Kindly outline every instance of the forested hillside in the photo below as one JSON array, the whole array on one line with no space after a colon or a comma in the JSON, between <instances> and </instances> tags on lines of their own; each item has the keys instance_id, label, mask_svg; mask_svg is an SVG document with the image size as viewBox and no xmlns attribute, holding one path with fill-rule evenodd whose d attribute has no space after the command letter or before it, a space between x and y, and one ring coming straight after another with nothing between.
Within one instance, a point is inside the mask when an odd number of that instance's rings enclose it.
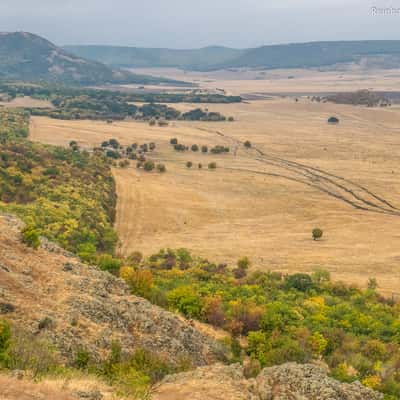
<instances>
[{"instance_id":1,"label":"forested hillside","mask_svg":"<svg viewBox=\"0 0 400 400\"><path fill-rule=\"evenodd\" d=\"M67 46L66 49L80 56L105 63L109 65L120 65L132 67L177 67L190 70L213 70L231 68L241 68L252 67L269 69L284 68L301 68L320 67L332 65L339 63L358 63L364 58L380 58L380 66L390 68L400 64L400 41L393 40L385 41L346 41L318 42L271 45L248 49L233 49L222 47L212 47L201 49L185 50L155 49L128 47L98 46Z\"/></svg>"}]
</instances>

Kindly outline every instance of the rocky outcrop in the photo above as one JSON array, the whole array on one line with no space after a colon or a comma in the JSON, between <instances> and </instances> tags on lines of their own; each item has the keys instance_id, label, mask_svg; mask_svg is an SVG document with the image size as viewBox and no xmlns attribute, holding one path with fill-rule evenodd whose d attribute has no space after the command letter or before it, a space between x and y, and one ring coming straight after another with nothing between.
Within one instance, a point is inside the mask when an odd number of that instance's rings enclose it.
<instances>
[{"instance_id":1,"label":"rocky outcrop","mask_svg":"<svg viewBox=\"0 0 400 400\"><path fill-rule=\"evenodd\" d=\"M217 365L199 368L194 371L175 375L167 376L159 386L154 390L153 400L278 400L383 400L383 395L366 388L358 383L344 384L328 377L324 368L313 364L301 365L294 363L289 363L283 365L264 369L255 379L246 379L241 366L236 364L231 366Z\"/></svg>"},{"instance_id":2,"label":"rocky outcrop","mask_svg":"<svg viewBox=\"0 0 400 400\"><path fill-rule=\"evenodd\" d=\"M176 315L163 310L141 298L131 295L128 288L123 281L94 267L83 264L71 254L44 239L40 250L35 251L22 244L19 237L20 222L12 216L0 216L0 313L15 324L38 336L44 336L57 345L66 361L72 361L78 349L86 349L98 359L106 356L113 341L118 341L125 353L132 353L135 349L142 348L155 352L170 362L177 363L184 359L191 362L195 367L211 363L223 356L224 348L212 339L196 330L192 325Z\"/></svg>"}]
</instances>

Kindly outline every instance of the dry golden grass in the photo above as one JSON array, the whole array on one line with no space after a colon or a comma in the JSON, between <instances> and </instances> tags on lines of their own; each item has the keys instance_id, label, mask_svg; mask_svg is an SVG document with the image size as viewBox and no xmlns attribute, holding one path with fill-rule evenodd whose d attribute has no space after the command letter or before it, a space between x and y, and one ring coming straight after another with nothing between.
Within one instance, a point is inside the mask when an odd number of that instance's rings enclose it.
<instances>
[{"instance_id":1,"label":"dry golden grass","mask_svg":"<svg viewBox=\"0 0 400 400\"><path fill-rule=\"evenodd\" d=\"M89 393L100 392L105 400L123 400L123 398L116 395L115 391L98 379L89 376L79 375L62 378L46 378L38 382L32 380L27 378L21 379L5 375L0 375L0 400L75 400L78 398L77 393Z\"/></svg>"},{"instance_id":2,"label":"dry golden grass","mask_svg":"<svg viewBox=\"0 0 400 400\"><path fill-rule=\"evenodd\" d=\"M380 69L372 70L349 66L340 70L316 70L292 69L270 70L246 70L230 71L226 70L205 72L193 72L170 68L135 69L134 72L167 77L174 79L194 82L204 89L212 91L223 89L229 94L238 95L260 93L318 93L342 91L350 91L371 88L375 90L390 91L400 91L400 74L399 70Z\"/></svg>"},{"instance_id":3,"label":"dry golden grass","mask_svg":"<svg viewBox=\"0 0 400 400\"><path fill-rule=\"evenodd\" d=\"M316 104L302 98L298 103L288 98L227 105L210 105L209 108L236 117L234 123L174 122L164 129L137 122L117 122L110 125L102 122L53 120L46 118L32 118L31 138L41 142L65 145L73 138L86 147L97 146L104 140L114 137L124 144L154 141L158 145L152 159L166 163L168 172L164 174L148 173L131 168L114 170L119 196L116 227L121 239L120 253L126 254L138 249L148 255L164 247L185 247L200 255L216 261L235 263L238 258L248 255L256 268L286 271L311 271L321 267L330 271L334 278L363 285L372 277L376 277L383 293L399 293L400 275L400 217L396 208L400 206L398 195L400 191L398 146L400 107L374 109L330 104ZM184 144L225 144L232 148L231 154L219 156L174 152L169 144L170 137L176 137ZM318 242L311 241L311 231L315 226L324 229L324 238ZM257 150L246 151L238 141L251 140ZM337 115L342 122L337 126L327 125L327 117ZM217 161L217 171L210 171L205 168L209 161ZM193 161L194 167L189 171L185 166L185 161ZM200 162L204 165L201 171L195 166ZM237 155L232 154L237 146Z\"/></svg>"}]
</instances>

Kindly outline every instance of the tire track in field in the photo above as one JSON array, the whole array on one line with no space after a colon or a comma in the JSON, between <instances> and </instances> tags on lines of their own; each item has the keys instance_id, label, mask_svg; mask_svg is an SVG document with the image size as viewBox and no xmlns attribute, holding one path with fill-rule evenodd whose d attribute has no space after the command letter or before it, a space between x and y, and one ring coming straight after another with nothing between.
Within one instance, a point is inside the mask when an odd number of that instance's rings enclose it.
<instances>
[{"instance_id":1,"label":"tire track in field","mask_svg":"<svg viewBox=\"0 0 400 400\"><path fill-rule=\"evenodd\" d=\"M322 169L268 154L260 149L254 146L246 152L249 154L257 153L257 156L253 156L252 159L265 165L268 165L290 172L290 176L283 173L269 173L260 171L241 169L236 169L238 170L278 177L298 182L317 189L328 195L348 204L356 209L392 215L400 216L400 210L383 197L373 192L366 187L342 176L331 173ZM197 129L215 134L230 141L243 148L243 142L219 131L212 131L202 128Z\"/></svg>"}]
</instances>

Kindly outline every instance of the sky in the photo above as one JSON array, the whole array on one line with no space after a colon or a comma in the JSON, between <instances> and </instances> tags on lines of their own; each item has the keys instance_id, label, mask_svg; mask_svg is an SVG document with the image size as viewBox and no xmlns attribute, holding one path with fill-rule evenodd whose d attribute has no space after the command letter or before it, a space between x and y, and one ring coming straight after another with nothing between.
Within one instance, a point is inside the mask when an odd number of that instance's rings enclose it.
<instances>
[{"instance_id":1,"label":"sky","mask_svg":"<svg viewBox=\"0 0 400 400\"><path fill-rule=\"evenodd\" d=\"M26 31L38 34L59 45L76 44L100 44L145 47L194 48L212 45L222 45L239 48L253 47L270 44L328 40L400 39L400 0L142 0L0 0L0 31ZM381 10L391 8L390 12Z\"/></svg>"}]
</instances>

